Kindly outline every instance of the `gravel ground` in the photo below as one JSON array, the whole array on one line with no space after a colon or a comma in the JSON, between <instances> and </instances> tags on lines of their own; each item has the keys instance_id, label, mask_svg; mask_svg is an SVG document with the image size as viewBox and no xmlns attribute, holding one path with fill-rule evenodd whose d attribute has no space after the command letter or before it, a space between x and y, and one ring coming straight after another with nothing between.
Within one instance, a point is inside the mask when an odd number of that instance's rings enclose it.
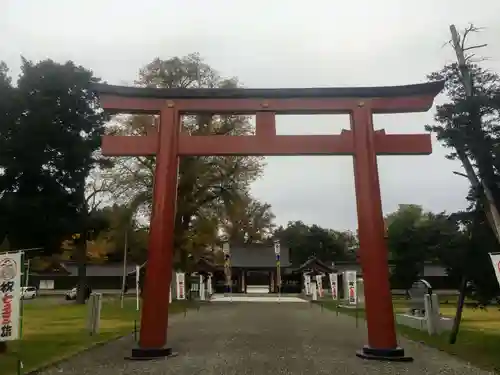
<instances>
[{"instance_id":1,"label":"gravel ground","mask_svg":"<svg viewBox=\"0 0 500 375\"><path fill-rule=\"evenodd\" d=\"M113 374L132 375L138 374L163 375L175 374L179 375L210 374L224 375L329 374L406 374L413 375L436 374L488 374L442 352L402 339L401 344L409 355L416 359L411 363L394 363L362 360L355 356L355 351L365 344L366 329L363 322L356 328L354 318L333 313L308 304L290 303L229 303L219 302L187 313L186 317L177 314L172 320L169 335L170 344L180 354L174 358L142 362L129 361L122 359L129 354L133 344L132 338L128 337L86 352L41 373L45 375L65 374L70 375L109 375Z\"/></svg>"}]
</instances>

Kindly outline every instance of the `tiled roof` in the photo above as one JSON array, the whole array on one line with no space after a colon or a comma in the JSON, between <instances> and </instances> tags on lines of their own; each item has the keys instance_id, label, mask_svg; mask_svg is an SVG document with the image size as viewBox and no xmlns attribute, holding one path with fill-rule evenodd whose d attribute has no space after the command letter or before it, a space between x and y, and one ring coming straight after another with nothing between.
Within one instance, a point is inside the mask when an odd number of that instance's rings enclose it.
<instances>
[{"instance_id":1,"label":"tiled roof","mask_svg":"<svg viewBox=\"0 0 500 375\"><path fill-rule=\"evenodd\" d=\"M276 267L276 258L273 245L255 244L249 245L231 245L230 253L231 255L231 267L252 268L259 268ZM280 252L280 263L281 267L290 267L289 249L281 245Z\"/></svg>"},{"instance_id":2,"label":"tiled roof","mask_svg":"<svg viewBox=\"0 0 500 375\"><path fill-rule=\"evenodd\" d=\"M170 98L174 99L179 98L187 99L216 98L297 98L311 98L354 97L358 98L365 97L391 97L429 95L436 95L444 88L444 81L437 81L411 85L397 86L361 87L341 87L301 88L263 89L250 89L238 88L234 89L224 88L200 88L202 89L191 88L187 89L183 88L145 88L109 85L105 84L92 84L92 90L102 95L106 94L115 95L126 97L147 97L165 99Z\"/></svg>"},{"instance_id":3,"label":"tiled roof","mask_svg":"<svg viewBox=\"0 0 500 375\"><path fill-rule=\"evenodd\" d=\"M313 270L317 271L331 273L329 272L334 272L334 268L321 261L321 260L315 257L311 257L296 270L296 272L300 272L308 270Z\"/></svg>"},{"instance_id":4,"label":"tiled roof","mask_svg":"<svg viewBox=\"0 0 500 375\"><path fill-rule=\"evenodd\" d=\"M123 276L123 263L112 263L110 264L87 264L86 273L88 277L101 277L103 276L112 277ZM78 276L78 267L76 263L72 262L63 262L61 263L64 267L70 274L69 276ZM127 275L135 270L136 264L128 264L126 268Z\"/></svg>"}]
</instances>

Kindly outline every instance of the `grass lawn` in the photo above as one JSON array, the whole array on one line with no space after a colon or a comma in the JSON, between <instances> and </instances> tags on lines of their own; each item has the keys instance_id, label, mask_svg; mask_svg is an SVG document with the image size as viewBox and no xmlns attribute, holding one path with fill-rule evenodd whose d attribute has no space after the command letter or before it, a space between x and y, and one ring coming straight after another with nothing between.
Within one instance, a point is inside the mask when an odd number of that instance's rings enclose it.
<instances>
[{"instance_id":1,"label":"grass lawn","mask_svg":"<svg viewBox=\"0 0 500 375\"><path fill-rule=\"evenodd\" d=\"M420 341L470 362L486 370L500 372L500 312L497 306L490 306L487 311L475 310L465 307L463 313L461 326L457 341L454 345L448 344L449 332L433 336L429 336L426 332L400 325L397 328L400 335L415 341ZM456 300L449 299L449 303L440 305L441 314L445 316L454 317L456 309ZM394 299L394 307L395 313L399 313L407 311L406 302L404 299ZM336 310L336 303L332 300L319 302L326 308L332 310ZM356 312L352 309L346 309L338 308L339 312L355 316ZM358 315L362 320L364 317L364 309L358 309Z\"/></svg>"},{"instance_id":2,"label":"grass lawn","mask_svg":"<svg viewBox=\"0 0 500 375\"><path fill-rule=\"evenodd\" d=\"M56 304L48 298L40 298L25 304L24 308L23 331L23 341L8 343L8 353L0 355L0 375L10 375L16 373L18 357L24 364L23 372L31 371L72 355L89 347L133 332L135 319L139 325L140 314L136 311L135 298L125 299L124 309L121 308L119 298L108 298L104 297L101 314L100 331L96 336L90 336L86 329L87 305L65 304ZM170 313L182 312L189 307L188 303L180 303L174 302L170 307Z\"/></svg>"}]
</instances>

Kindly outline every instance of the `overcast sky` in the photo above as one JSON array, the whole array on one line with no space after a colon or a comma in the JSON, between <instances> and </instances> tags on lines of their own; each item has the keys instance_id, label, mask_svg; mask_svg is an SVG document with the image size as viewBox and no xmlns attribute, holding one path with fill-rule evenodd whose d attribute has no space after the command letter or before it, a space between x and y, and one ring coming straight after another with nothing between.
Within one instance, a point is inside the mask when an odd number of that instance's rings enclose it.
<instances>
[{"instance_id":1,"label":"overcast sky","mask_svg":"<svg viewBox=\"0 0 500 375\"><path fill-rule=\"evenodd\" d=\"M417 1L385 0L375 1L297 0L140 0L0 0L0 60L5 60L17 76L21 55L33 60L49 58L59 61L72 60L94 70L97 75L113 84L131 84L137 76L138 69L156 57L166 58L199 52L209 64L223 75L237 76L246 87L295 87L397 85L424 82L426 74L438 69L453 58L451 47L442 47L449 38L448 25L453 22L461 29L470 22L487 28L476 40L490 45L480 52L491 59L485 64L500 72L500 0L421 0ZM264 177L253 185L254 196L272 204L279 225L293 219L336 229L357 229L352 161L351 157L268 157ZM466 179L452 174L460 165L444 158L446 151L435 141L432 156L386 156L378 158L384 213L392 212L401 203L415 203L433 211L464 209L468 185ZM279 116L277 125L279 134L334 134L349 126L347 116ZM375 117L375 127L391 133L416 133L424 131L424 125L433 121L433 110L424 114L380 115Z\"/></svg>"}]
</instances>

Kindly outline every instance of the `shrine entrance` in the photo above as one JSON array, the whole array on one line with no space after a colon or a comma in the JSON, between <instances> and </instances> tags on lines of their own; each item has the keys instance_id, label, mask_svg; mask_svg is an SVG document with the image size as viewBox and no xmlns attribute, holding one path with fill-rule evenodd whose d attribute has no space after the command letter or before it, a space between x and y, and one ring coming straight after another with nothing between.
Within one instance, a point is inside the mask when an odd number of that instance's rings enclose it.
<instances>
[{"instance_id":1,"label":"shrine entrance","mask_svg":"<svg viewBox=\"0 0 500 375\"><path fill-rule=\"evenodd\" d=\"M444 87L443 81L406 86L362 88L266 89L163 89L124 87L99 84L94 87L105 110L116 113L147 113L160 115L159 126L144 136L103 136L102 153L108 156L133 156L156 155L156 170L147 267L144 287L139 346L133 349L131 359L145 359L171 355L172 350L166 347L169 301L169 283L172 271L174 218L175 214L179 156L275 155L353 155L360 250L360 258L364 280L368 343L356 353L361 358L406 361L411 360L397 344L391 292L389 282L388 256L385 238L377 164L377 155L424 155L432 153L430 134L387 134L382 130L374 131L371 115L379 113L423 112L429 110L435 97ZM181 115L200 114L256 114L256 136L191 136L181 132ZM276 135L275 114L298 114L350 114L351 128L338 135Z\"/></svg>"},{"instance_id":2,"label":"shrine entrance","mask_svg":"<svg viewBox=\"0 0 500 375\"><path fill-rule=\"evenodd\" d=\"M244 275L246 283L244 292L249 294L256 293L256 294L263 293L270 293L274 286L272 280L273 273L269 271L257 270L250 270L248 271L244 271Z\"/></svg>"}]
</instances>

